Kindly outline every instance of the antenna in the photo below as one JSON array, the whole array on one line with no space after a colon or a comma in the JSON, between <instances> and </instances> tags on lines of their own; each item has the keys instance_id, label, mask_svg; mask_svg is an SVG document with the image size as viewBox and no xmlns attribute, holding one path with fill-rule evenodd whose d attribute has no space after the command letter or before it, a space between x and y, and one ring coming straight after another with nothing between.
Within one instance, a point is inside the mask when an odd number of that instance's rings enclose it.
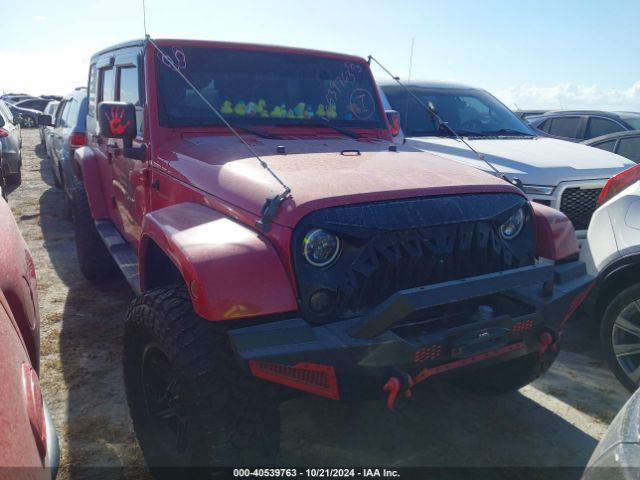
<instances>
[{"instance_id":1,"label":"antenna","mask_svg":"<svg viewBox=\"0 0 640 480\"><path fill-rule=\"evenodd\" d=\"M143 27L144 29L145 39L148 35L147 36L146 18L146 11L145 0L142 0L143 19Z\"/></svg>"},{"instance_id":2,"label":"antenna","mask_svg":"<svg viewBox=\"0 0 640 480\"><path fill-rule=\"evenodd\" d=\"M450 131L455 137L459 141L469 148L476 156L480 160L489 166L495 173L499 177L511 183L504 174L503 174L492 164L487 160L484 155L478 152L461 137L457 133L453 128L449 126L448 122L444 122L440 116L426 104L405 85L400 81L399 77L395 76L387 69L375 58L369 54L369 63L372 60L390 76L395 81L404 89L435 118L440 125L444 125L446 129Z\"/></svg>"},{"instance_id":3,"label":"antenna","mask_svg":"<svg viewBox=\"0 0 640 480\"><path fill-rule=\"evenodd\" d=\"M173 60L161 50L154 40L147 36L146 39L172 68L187 84L225 125L244 145L258 161L261 166L283 187L284 192L272 198L268 198L263 207L263 218L257 223L260 228L267 229L270 219L275 215L278 207L286 198L290 194L291 190L277 175L269 166L233 127L229 123L223 116L207 99L200 91L180 70L175 64Z\"/></svg>"}]
</instances>

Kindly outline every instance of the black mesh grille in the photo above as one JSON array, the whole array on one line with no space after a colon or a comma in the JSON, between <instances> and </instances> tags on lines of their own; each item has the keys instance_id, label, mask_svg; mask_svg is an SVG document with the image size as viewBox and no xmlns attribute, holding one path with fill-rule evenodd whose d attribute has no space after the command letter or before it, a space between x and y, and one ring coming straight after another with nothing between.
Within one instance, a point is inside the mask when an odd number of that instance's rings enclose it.
<instances>
[{"instance_id":1,"label":"black mesh grille","mask_svg":"<svg viewBox=\"0 0 640 480\"><path fill-rule=\"evenodd\" d=\"M568 188L563 191L561 202L560 209L572 222L574 229L579 230L587 229L589 225L591 217L596 207L596 201L601 191L601 188L588 189L572 188Z\"/></svg>"},{"instance_id":2,"label":"black mesh grille","mask_svg":"<svg viewBox=\"0 0 640 480\"><path fill-rule=\"evenodd\" d=\"M304 218L296 227L292 240L300 306L303 316L313 322L323 322L364 314L397 291L432 284L461 279L532 264L534 260L534 230L531 212L523 196L511 194L474 194L468 195L436 197L350 205L316 211ZM314 228L322 228L335 234L342 239L342 251L334 264L325 268L314 267L303 258L302 249L304 235ZM521 234L515 240L505 241L499 234L499 226L519 208L525 208L527 221ZM321 313L311 308L311 298L321 290L331 296L331 309Z\"/></svg>"},{"instance_id":3,"label":"black mesh grille","mask_svg":"<svg viewBox=\"0 0 640 480\"><path fill-rule=\"evenodd\" d=\"M523 263L529 263L531 258L522 259L514 256L499 236L496 229L488 222L475 222L420 229L415 231L378 235L371 239L352 264L351 269L346 272L338 288L338 310L354 315L369 310L398 290L455 280L518 267Z\"/></svg>"}]
</instances>

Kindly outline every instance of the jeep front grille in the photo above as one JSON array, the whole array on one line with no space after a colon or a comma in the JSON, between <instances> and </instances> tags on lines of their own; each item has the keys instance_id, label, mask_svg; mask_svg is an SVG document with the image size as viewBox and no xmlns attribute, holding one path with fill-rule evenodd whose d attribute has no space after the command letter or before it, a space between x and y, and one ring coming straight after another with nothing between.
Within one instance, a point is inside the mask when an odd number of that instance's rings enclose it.
<instances>
[{"instance_id":1,"label":"jeep front grille","mask_svg":"<svg viewBox=\"0 0 640 480\"><path fill-rule=\"evenodd\" d=\"M400 290L466 278L528 265L534 262L534 229L531 210L522 196L515 194L500 194L494 193L408 199L334 207L316 211L303 218L296 227L292 239L292 251L298 289L298 300L302 315L313 323L325 322L364 314ZM342 252L333 265L319 269L309 264L302 255L302 241L306 232L314 228L323 228L342 238ZM511 241L503 240L498 231L499 226L518 208L525 208L528 213L525 227L520 235ZM331 296L331 311L312 311L310 299L320 290Z\"/></svg>"},{"instance_id":2,"label":"jeep front grille","mask_svg":"<svg viewBox=\"0 0 640 480\"><path fill-rule=\"evenodd\" d=\"M571 221L575 230L583 230L588 228L592 215L596 207L596 201L602 189L600 188L581 189L582 188L568 188L563 191L561 199L560 209Z\"/></svg>"}]
</instances>

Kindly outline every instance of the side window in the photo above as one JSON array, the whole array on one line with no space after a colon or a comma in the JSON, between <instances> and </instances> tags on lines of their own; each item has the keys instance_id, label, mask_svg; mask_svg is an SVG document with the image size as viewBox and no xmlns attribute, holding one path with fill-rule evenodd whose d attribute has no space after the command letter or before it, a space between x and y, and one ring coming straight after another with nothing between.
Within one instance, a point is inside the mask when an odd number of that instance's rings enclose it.
<instances>
[{"instance_id":1,"label":"side window","mask_svg":"<svg viewBox=\"0 0 640 480\"><path fill-rule=\"evenodd\" d=\"M79 105L80 107L78 100L73 99L68 102L69 107L64 116L64 121L67 127L75 127L78 121Z\"/></svg>"},{"instance_id":2,"label":"side window","mask_svg":"<svg viewBox=\"0 0 640 480\"><path fill-rule=\"evenodd\" d=\"M55 125L56 127L65 126L66 126L65 121L66 115L69 109L69 105L70 101L65 101L60 104L56 114Z\"/></svg>"},{"instance_id":3,"label":"side window","mask_svg":"<svg viewBox=\"0 0 640 480\"><path fill-rule=\"evenodd\" d=\"M604 150L608 151L613 152L617 141L615 138L614 140L610 140L602 142L599 142L591 146Z\"/></svg>"},{"instance_id":4,"label":"side window","mask_svg":"<svg viewBox=\"0 0 640 480\"><path fill-rule=\"evenodd\" d=\"M98 102L109 101L114 101L114 73L113 68L102 69L100 75L101 79L100 84L100 94Z\"/></svg>"},{"instance_id":5,"label":"side window","mask_svg":"<svg viewBox=\"0 0 640 480\"><path fill-rule=\"evenodd\" d=\"M140 106L138 78L138 71L136 67L119 68L119 101L123 102L132 103L136 106Z\"/></svg>"},{"instance_id":6,"label":"side window","mask_svg":"<svg viewBox=\"0 0 640 480\"><path fill-rule=\"evenodd\" d=\"M548 120L543 121L537 128L542 131L549 133L549 128L551 124L551 120L550 119L546 119Z\"/></svg>"},{"instance_id":7,"label":"side window","mask_svg":"<svg viewBox=\"0 0 640 480\"><path fill-rule=\"evenodd\" d=\"M585 139L592 138L624 130L622 126L610 120L602 118L592 117L589 120L589 124L585 135Z\"/></svg>"},{"instance_id":8,"label":"side window","mask_svg":"<svg viewBox=\"0 0 640 480\"><path fill-rule=\"evenodd\" d=\"M96 69L95 65L91 65L89 73L88 102L88 110L87 112L88 116L95 117L96 113L96 100L97 80Z\"/></svg>"},{"instance_id":9,"label":"side window","mask_svg":"<svg viewBox=\"0 0 640 480\"><path fill-rule=\"evenodd\" d=\"M640 137L637 136L633 137L629 137L620 139L620 142L616 151L616 153L625 157L637 163L640 163Z\"/></svg>"},{"instance_id":10,"label":"side window","mask_svg":"<svg viewBox=\"0 0 640 480\"><path fill-rule=\"evenodd\" d=\"M143 135L143 113L142 104L140 96L139 77L139 71L137 67L134 66L118 67L118 101L130 103L136 106L136 123L139 137Z\"/></svg>"},{"instance_id":11,"label":"side window","mask_svg":"<svg viewBox=\"0 0 640 480\"><path fill-rule=\"evenodd\" d=\"M577 135L578 126L580 121L580 117L559 117L551 119L551 124L549 128L548 133L552 135L571 138L578 138Z\"/></svg>"}]
</instances>

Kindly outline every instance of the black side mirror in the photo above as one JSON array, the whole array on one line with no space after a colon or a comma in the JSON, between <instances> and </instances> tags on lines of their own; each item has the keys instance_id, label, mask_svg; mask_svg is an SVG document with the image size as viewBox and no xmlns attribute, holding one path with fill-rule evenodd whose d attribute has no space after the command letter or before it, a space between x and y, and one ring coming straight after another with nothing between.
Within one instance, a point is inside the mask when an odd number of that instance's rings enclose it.
<instances>
[{"instance_id":1,"label":"black side mirror","mask_svg":"<svg viewBox=\"0 0 640 480\"><path fill-rule=\"evenodd\" d=\"M49 115L39 114L37 117L37 122L39 126L49 126L53 127L54 125L52 119L53 118Z\"/></svg>"},{"instance_id":2,"label":"black side mirror","mask_svg":"<svg viewBox=\"0 0 640 480\"><path fill-rule=\"evenodd\" d=\"M394 137L398 136L401 130L400 116L398 112L394 110L385 110L385 113L390 126L392 136Z\"/></svg>"},{"instance_id":3,"label":"black side mirror","mask_svg":"<svg viewBox=\"0 0 640 480\"><path fill-rule=\"evenodd\" d=\"M131 103L117 102L103 102L98 105L99 134L106 138L120 138L125 140L125 144L130 144L132 139L136 137L137 133L136 116L135 106Z\"/></svg>"}]
</instances>

